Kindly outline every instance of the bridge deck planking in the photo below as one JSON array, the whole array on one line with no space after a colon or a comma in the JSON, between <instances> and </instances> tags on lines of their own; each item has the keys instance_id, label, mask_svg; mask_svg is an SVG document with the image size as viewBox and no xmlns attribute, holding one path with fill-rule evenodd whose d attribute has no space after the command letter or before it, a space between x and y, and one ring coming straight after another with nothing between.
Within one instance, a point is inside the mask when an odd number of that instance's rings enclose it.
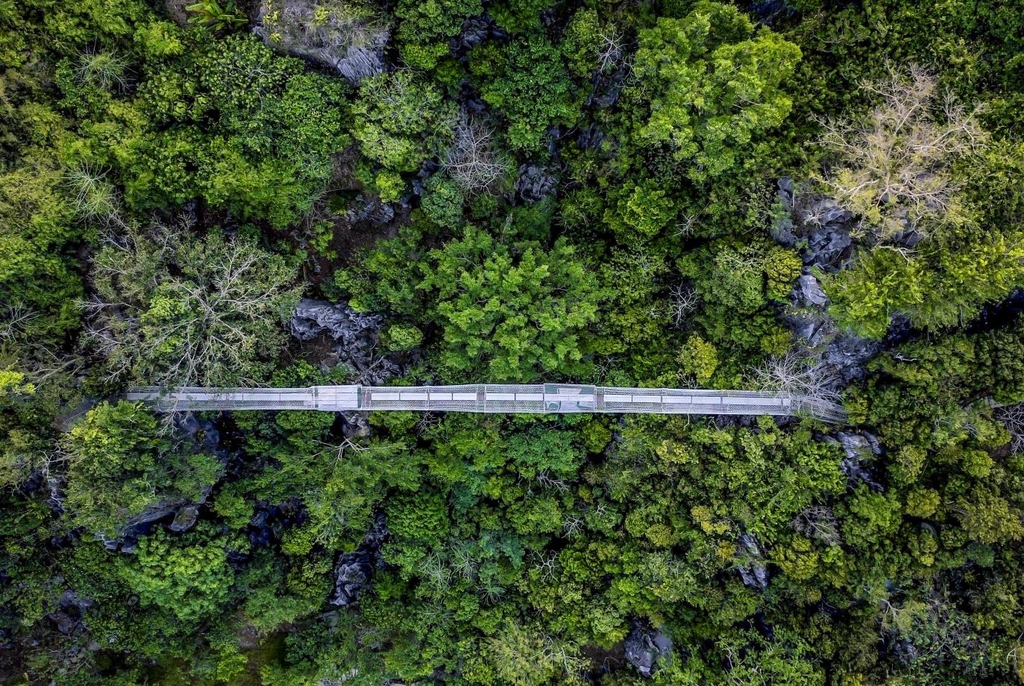
<instances>
[{"instance_id":1,"label":"bridge deck planking","mask_svg":"<svg viewBox=\"0 0 1024 686\"><path fill-rule=\"evenodd\" d=\"M563 384L526 385L482 384L473 386L409 387L319 386L304 388L261 389L257 388L184 388L173 390L154 388L135 388L127 394L127 399L149 402L162 411L217 410L285 410L304 409L324 411L445 411L480 413L580 413L585 412L627 414L638 413L673 414L774 415L779 416L806 415L830 422L844 422L846 413L838 406L795 396L746 391L717 391L698 389L663 389L603 387Z\"/></svg>"}]
</instances>

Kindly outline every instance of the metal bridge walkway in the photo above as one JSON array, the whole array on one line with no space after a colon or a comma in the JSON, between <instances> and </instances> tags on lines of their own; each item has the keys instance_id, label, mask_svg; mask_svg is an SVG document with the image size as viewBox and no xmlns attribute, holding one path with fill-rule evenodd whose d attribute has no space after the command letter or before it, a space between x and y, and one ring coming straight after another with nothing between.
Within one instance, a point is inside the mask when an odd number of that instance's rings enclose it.
<instances>
[{"instance_id":1,"label":"metal bridge walkway","mask_svg":"<svg viewBox=\"0 0 1024 686\"><path fill-rule=\"evenodd\" d=\"M315 386L304 388L215 388L187 387L175 389L135 388L128 392L127 400L148 402L161 411L248 410L387 411L445 411L483 413L640 413L663 414L808 416L832 423L845 422L846 414L841 406L799 396L748 391L725 391L681 389L600 387L589 385L555 384L530 385L477 384L453 386L382 387L358 386Z\"/></svg>"}]
</instances>

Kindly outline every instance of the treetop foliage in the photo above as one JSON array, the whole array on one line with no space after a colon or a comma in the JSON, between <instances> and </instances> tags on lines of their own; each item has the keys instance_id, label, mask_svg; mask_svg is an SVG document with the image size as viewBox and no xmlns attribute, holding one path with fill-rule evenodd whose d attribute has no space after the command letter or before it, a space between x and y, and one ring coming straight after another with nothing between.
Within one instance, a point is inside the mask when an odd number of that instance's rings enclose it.
<instances>
[{"instance_id":1,"label":"treetop foliage","mask_svg":"<svg viewBox=\"0 0 1024 686\"><path fill-rule=\"evenodd\" d=\"M223 686L654 684L1011 684L1024 678L1024 325L1021 321L1024 251L1024 6L971 0L564 2L552 0L284 0L238 1L0 0L0 683ZM123 398L130 386L424 385L493 382L768 390L843 403L850 422L832 427L805 417L572 414L327 413L299 410L160 414Z\"/></svg>"}]
</instances>

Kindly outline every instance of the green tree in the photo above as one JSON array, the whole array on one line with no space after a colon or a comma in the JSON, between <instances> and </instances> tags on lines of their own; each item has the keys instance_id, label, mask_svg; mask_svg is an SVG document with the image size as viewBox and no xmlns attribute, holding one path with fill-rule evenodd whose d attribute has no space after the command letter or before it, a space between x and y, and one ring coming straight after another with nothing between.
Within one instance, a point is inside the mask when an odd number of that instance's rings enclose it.
<instances>
[{"instance_id":1,"label":"green tree","mask_svg":"<svg viewBox=\"0 0 1024 686\"><path fill-rule=\"evenodd\" d=\"M399 26L397 36L400 46L400 53L405 64L413 68L432 69L437 65L437 61L449 53L448 40L459 33L466 18L477 16L482 12L482 0L428 0L424 2L409 0L400 0L394 14L402 20Z\"/></svg>"},{"instance_id":2,"label":"green tree","mask_svg":"<svg viewBox=\"0 0 1024 686\"><path fill-rule=\"evenodd\" d=\"M437 318L443 329L443 348L441 359L449 379L472 378L481 375L491 381L526 381L537 378L543 372L567 372L578 368L586 352L587 327L597 320L603 294L593 273L566 242L559 240L549 252L534 244L509 246L473 228L467 228L465 237L431 253L436 263L419 287L435 293Z\"/></svg>"},{"instance_id":3,"label":"green tree","mask_svg":"<svg viewBox=\"0 0 1024 686\"><path fill-rule=\"evenodd\" d=\"M205 526L176 538L160 529L140 541L131 561L121 565L121 575L132 590L138 594L143 605L155 605L171 613L183 622L192 623L221 611L229 597L229 591L235 574L228 561L228 550L238 547L238 542L213 534Z\"/></svg>"},{"instance_id":4,"label":"green tree","mask_svg":"<svg viewBox=\"0 0 1024 686\"><path fill-rule=\"evenodd\" d=\"M560 52L542 33L532 33L526 38L505 44L491 43L484 44L473 51L470 64L471 71L480 89L481 97L507 119L508 125L504 132L505 137L512 149L532 151L539 149L547 128L559 125L572 125L579 115L579 101Z\"/></svg>"},{"instance_id":5,"label":"green tree","mask_svg":"<svg viewBox=\"0 0 1024 686\"><path fill-rule=\"evenodd\" d=\"M556 680L560 683L569 684L582 683L579 674L586 666L586 660L579 655L577 646L545 633L537 628L509 621L499 633L487 642L483 656L493 667L495 679L484 683L507 683L516 686L538 686Z\"/></svg>"},{"instance_id":6,"label":"green tree","mask_svg":"<svg viewBox=\"0 0 1024 686\"><path fill-rule=\"evenodd\" d=\"M172 53L150 65L138 87L137 115L123 139L109 144L124 176L126 202L135 209L162 208L202 196L216 207L225 208L244 218L267 218L280 229L297 220L321 194L334 169L330 156L348 145L346 87L336 80L304 71L300 60L280 57L253 36L239 35L213 42L204 53L181 55Z\"/></svg>"},{"instance_id":7,"label":"green tree","mask_svg":"<svg viewBox=\"0 0 1024 686\"><path fill-rule=\"evenodd\" d=\"M792 102L782 86L792 75L801 53L798 47L768 30L755 31L751 21L734 6L703 0L683 19L660 18L655 27L640 31L634 69L649 107L649 115L640 118L634 133L641 144L650 146L667 145L677 159L691 161L687 174L696 180L719 176L738 165L741 151L747 149L756 137L781 124L791 110Z\"/></svg>"},{"instance_id":8,"label":"green tree","mask_svg":"<svg viewBox=\"0 0 1024 686\"><path fill-rule=\"evenodd\" d=\"M80 222L76 222L74 205L61 190L63 179L59 172L37 165L19 167L0 174L0 301L0 316L9 320L16 311L30 316L13 316L22 322L28 335L36 337L60 334L76 326L81 316L75 302L83 296L81 278L72 258L73 248L87 236Z\"/></svg>"},{"instance_id":9,"label":"green tree","mask_svg":"<svg viewBox=\"0 0 1024 686\"><path fill-rule=\"evenodd\" d=\"M186 443L179 443L161 427L157 418L140 404L121 401L114 405L103 403L92 409L72 428L63 441L68 460L65 507L74 514L74 522L96 535L116 537L133 518L159 508L172 508L178 505L199 500L221 475L223 467L215 457L190 449Z\"/></svg>"},{"instance_id":10,"label":"green tree","mask_svg":"<svg viewBox=\"0 0 1024 686\"><path fill-rule=\"evenodd\" d=\"M606 210L604 218L606 223L621 235L624 243L632 244L637 237L640 241L653 239L674 221L678 209L663 188L659 188L652 182L646 182L635 187L631 193L624 191L613 209Z\"/></svg>"},{"instance_id":11,"label":"green tree","mask_svg":"<svg viewBox=\"0 0 1024 686\"><path fill-rule=\"evenodd\" d=\"M441 152L450 138L455 117L454 106L444 100L436 87L420 80L410 71L399 71L372 77L363 81L358 98L352 107L354 121L352 133L358 142L364 155L391 173L416 171L427 160Z\"/></svg>"}]
</instances>

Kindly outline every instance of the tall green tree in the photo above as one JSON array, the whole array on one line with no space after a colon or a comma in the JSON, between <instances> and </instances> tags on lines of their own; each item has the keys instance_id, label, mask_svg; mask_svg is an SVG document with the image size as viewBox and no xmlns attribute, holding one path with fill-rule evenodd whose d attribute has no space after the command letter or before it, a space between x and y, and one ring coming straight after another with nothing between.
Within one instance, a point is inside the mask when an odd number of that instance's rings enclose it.
<instances>
[{"instance_id":1,"label":"tall green tree","mask_svg":"<svg viewBox=\"0 0 1024 686\"><path fill-rule=\"evenodd\" d=\"M121 401L116 404L103 403L89 411L64 438L63 448L68 458L65 508L73 515L75 524L83 527L93 535L116 537L132 519L145 513L170 508L201 499L222 473L223 467L215 457L190 448L186 442L179 442L165 431L157 418L140 404Z\"/></svg>"},{"instance_id":2,"label":"tall green tree","mask_svg":"<svg viewBox=\"0 0 1024 686\"><path fill-rule=\"evenodd\" d=\"M696 181L722 175L741 163L741 154L759 136L782 123L793 106L785 88L801 56L800 48L767 29L756 31L751 21L734 6L701 0L684 19L659 18L655 27L641 31L633 68L649 112L638 116L634 132L640 145L668 147L677 160L689 160L688 175Z\"/></svg>"},{"instance_id":3,"label":"tall green tree","mask_svg":"<svg viewBox=\"0 0 1024 686\"><path fill-rule=\"evenodd\" d=\"M491 381L530 381L545 373L568 372L580 368L587 351L587 329L597 320L604 295L594 274L568 243L559 240L549 251L534 243L507 245L470 226L463 237L432 253L435 265L418 288L431 290L436 301L436 316L443 329L442 363L449 379L468 379L481 375Z\"/></svg>"}]
</instances>

